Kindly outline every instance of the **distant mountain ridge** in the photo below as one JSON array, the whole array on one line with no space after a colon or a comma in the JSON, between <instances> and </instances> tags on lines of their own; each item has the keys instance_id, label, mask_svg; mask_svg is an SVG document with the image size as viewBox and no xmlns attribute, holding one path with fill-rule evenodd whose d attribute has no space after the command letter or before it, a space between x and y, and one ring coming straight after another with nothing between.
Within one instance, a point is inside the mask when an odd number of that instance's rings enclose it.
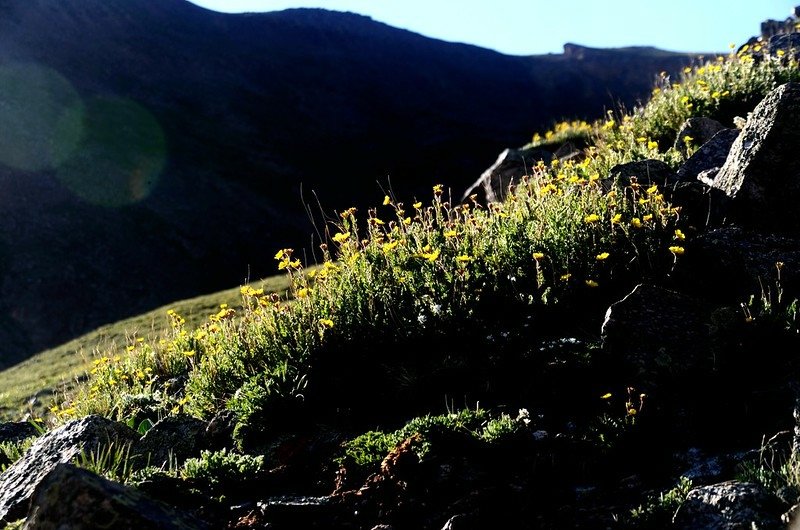
<instances>
[{"instance_id":1,"label":"distant mountain ridge","mask_svg":"<svg viewBox=\"0 0 800 530\"><path fill-rule=\"evenodd\" d=\"M259 14L227 15L208 11L183 0L0 0L0 115L0 212L0 366L7 366L30 354L98 326L174 300L225 288L273 272L272 254L282 245L312 248L303 200L314 203L313 190L328 210L372 204L381 192L375 181L388 182L401 197L424 196L436 181L461 190L491 163L502 146L525 144L533 132L562 117L589 117L620 102L630 105L650 91L649 79L660 71L675 72L693 59L690 55L644 50L603 50L601 61L573 46L563 55L512 57L474 46L434 40L349 13L301 9Z\"/></svg>"}]
</instances>

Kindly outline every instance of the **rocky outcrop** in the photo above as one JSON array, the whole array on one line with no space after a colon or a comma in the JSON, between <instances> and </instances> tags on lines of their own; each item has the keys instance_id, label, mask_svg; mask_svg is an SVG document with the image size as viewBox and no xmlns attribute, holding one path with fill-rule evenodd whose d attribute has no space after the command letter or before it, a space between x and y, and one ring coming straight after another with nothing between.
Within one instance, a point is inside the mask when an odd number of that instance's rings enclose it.
<instances>
[{"instance_id":1,"label":"rocky outcrop","mask_svg":"<svg viewBox=\"0 0 800 530\"><path fill-rule=\"evenodd\" d=\"M0 424L0 442L18 442L38 434L37 430L30 422L10 422L6 423Z\"/></svg>"},{"instance_id":2,"label":"rocky outcrop","mask_svg":"<svg viewBox=\"0 0 800 530\"><path fill-rule=\"evenodd\" d=\"M206 523L155 500L138 491L107 480L92 473L69 464L58 464L38 485L33 496L32 508L28 515L24 529L57 530L68 528L72 530L95 530L99 528L112 528L119 530L202 530L211 528Z\"/></svg>"},{"instance_id":3,"label":"rocky outcrop","mask_svg":"<svg viewBox=\"0 0 800 530\"><path fill-rule=\"evenodd\" d=\"M608 176L603 182L606 187L618 179L621 181L622 185L627 185L633 181L637 182L642 185L648 186L654 184L661 186L671 184L676 182L676 175L668 165L661 161L648 159L616 165L609 170Z\"/></svg>"},{"instance_id":4,"label":"rocky outcrop","mask_svg":"<svg viewBox=\"0 0 800 530\"><path fill-rule=\"evenodd\" d=\"M688 158L684 164L679 168L677 173L679 180L684 181L696 180L701 173L717 168L721 168L726 162L732 146L739 135L740 131L736 129L722 129L702 144L700 148Z\"/></svg>"},{"instance_id":5,"label":"rocky outcrop","mask_svg":"<svg viewBox=\"0 0 800 530\"><path fill-rule=\"evenodd\" d=\"M472 194L479 191L483 191L486 202L495 202L503 199L508 192L508 186L513 182L518 182L521 177L531 174L533 169L540 160L548 164L553 160L553 154L545 150L534 148L508 149L503 151L493 165L486 170L475 183L471 185L463 195L462 200L466 199Z\"/></svg>"},{"instance_id":6,"label":"rocky outcrop","mask_svg":"<svg viewBox=\"0 0 800 530\"><path fill-rule=\"evenodd\" d=\"M710 140L715 135L726 128L724 125L713 119L706 117L692 117L682 124L676 136L674 147L685 154L688 144L697 146L701 146Z\"/></svg>"},{"instance_id":7,"label":"rocky outcrop","mask_svg":"<svg viewBox=\"0 0 800 530\"><path fill-rule=\"evenodd\" d=\"M5 471L0 477L0 522L16 520L24 516L35 489L59 464L68 463L81 454L89 454L112 444L119 448L136 442L139 437L136 432L122 424L97 416L90 416L72 421L50 432L38 439L24 456Z\"/></svg>"},{"instance_id":8,"label":"rocky outcrop","mask_svg":"<svg viewBox=\"0 0 800 530\"><path fill-rule=\"evenodd\" d=\"M777 498L767 493L761 486L749 483L728 482L693 489L674 517L674 527L681 530L748 530L752 528L763 530L777 530L783 528L780 518L786 509Z\"/></svg>"},{"instance_id":9,"label":"rocky outcrop","mask_svg":"<svg viewBox=\"0 0 800 530\"><path fill-rule=\"evenodd\" d=\"M739 136L734 143L725 163L711 184L731 198L730 219L744 226L761 228L781 232L800 233L800 210L796 207L800 202L800 160L795 151L800 143L800 83L788 83L771 92L756 108Z\"/></svg>"},{"instance_id":10,"label":"rocky outcrop","mask_svg":"<svg viewBox=\"0 0 800 530\"><path fill-rule=\"evenodd\" d=\"M613 358L642 390L649 391L665 382L685 375L699 368L709 369L713 359L709 356L710 334L709 310L699 302L682 294L651 285L637 285L631 293L608 308L602 328L602 346L605 353Z\"/></svg>"},{"instance_id":11,"label":"rocky outcrop","mask_svg":"<svg viewBox=\"0 0 800 530\"><path fill-rule=\"evenodd\" d=\"M781 52L796 59L800 58L800 33L796 32L791 32L793 33L775 35L770 38L768 44L768 50L771 55L776 56Z\"/></svg>"},{"instance_id":12,"label":"rocky outcrop","mask_svg":"<svg viewBox=\"0 0 800 530\"><path fill-rule=\"evenodd\" d=\"M700 235L693 240L686 254L676 265L675 275L688 290L723 303L731 303L763 290L775 292L775 283L780 277L782 289L787 297L800 295L800 239L786 236L743 229L736 227L724 227Z\"/></svg>"},{"instance_id":13,"label":"rocky outcrop","mask_svg":"<svg viewBox=\"0 0 800 530\"><path fill-rule=\"evenodd\" d=\"M169 416L157 422L141 439L136 448L136 452L145 456L150 465L158 467L173 461L181 463L189 457L194 456L207 447L205 436L206 423L200 420L183 414Z\"/></svg>"}]
</instances>

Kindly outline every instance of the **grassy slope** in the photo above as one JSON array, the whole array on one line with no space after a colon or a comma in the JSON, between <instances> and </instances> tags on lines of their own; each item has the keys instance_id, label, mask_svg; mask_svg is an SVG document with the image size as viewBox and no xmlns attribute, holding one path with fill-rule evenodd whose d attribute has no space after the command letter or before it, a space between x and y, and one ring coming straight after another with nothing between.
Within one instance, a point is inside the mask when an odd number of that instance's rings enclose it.
<instances>
[{"instance_id":1,"label":"grassy slope","mask_svg":"<svg viewBox=\"0 0 800 530\"><path fill-rule=\"evenodd\" d=\"M190 326L196 327L211 314L217 312L221 303L235 308L241 305L240 289L236 287L214 293L176 302L125 320L106 325L60 346L39 353L19 364L0 372L0 420L18 418L28 411L40 412L49 405L53 394L64 391L83 375L89 362L97 353L123 347L133 335L152 337L161 335L168 326L166 310L173 309L184 317ZM285 292L289 286L289 280L284 274L262 280L258 286L269 292Z\"/></svg>"}]
</instances>

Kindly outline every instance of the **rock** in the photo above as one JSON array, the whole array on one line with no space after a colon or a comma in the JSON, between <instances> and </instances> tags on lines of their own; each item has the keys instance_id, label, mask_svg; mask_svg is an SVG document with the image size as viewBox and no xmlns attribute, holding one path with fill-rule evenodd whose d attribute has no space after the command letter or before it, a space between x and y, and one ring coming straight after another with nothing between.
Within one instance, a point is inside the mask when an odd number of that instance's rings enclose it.
<instances>
[{"instance_id":1,"label":"rock","mask_svg":"<svg viewBox=\"0 0 800 530\"><path fill-rule=\"evenodd\" d=\"M739 136L734 143L727 160L711 184L732 198L731 209L731 219L745 227L762 228L783 232L800 233L800 210L796 207L800 200L800 159L797 155L797 147L800 143L800 83L787 83L770 92L756 108Z\"/></svg>"},{"instance_id":2,"label":"rock","mask_svg":"<svg viewBox=\"0 0 800 530\"><path fill-rule=\"evenodd\" d=\"M650 159L616 165L610 169L608 177L603 180L604 187L608 188L616 179L620 179L623 185L628 185L631 181L631 177L635 177L636 182L644 186L648 186L653 184L657 184L663 186L677 182L676 175L668 165L662 161Z\"/></svg>"},{"instance_id":3,"label":"rock","mask_svg":"<svg viewBox=\"0 0 800 530\"><path fill-rule=\"evenodd\" d=\"M800 504L794 504L791 508L781 515L781 520L784 524L791 525L789 528L793 529L797 527L798 522L800 522Z\"/></svg>"},{"instance_id":4,"label":"rock","mask_svg":"<svg viewBox=\"0 0 800 530\"><path fill-rule=\"evenodd\" d=\"M135 443L139 437L136 432L124 425L98 416L88 416L81 419L74 420L40 437L22 458L17 461L0 476L0 522L11 521L24 517L28 502L38 484L60 463L68 463L82 453L88 454L112 444L117 447Z\"/></svg>"},{"instance_id":5,"label":"rock","mask_svg":"<svg viewBox=\"0 0 800 530\"><path fill-rule=\"evenodd\" d=\"M149 460L149 465L158 467L173 460L180 463L190 457L196 456L207 446L205 437L206 423L200 420L184 414L169 416L157 422L142 438L135 451Z\"/></svg>"},{"instance_id":6,"label":"rock","mask_svg":"<svg viewBox=\"0 0 800 530\"><path fill-rule=\"evenodd\" d=\"M769 39L768 48L770 55L777 56L779 50L785 53L786 58L792 57L796 59L800 59L800 33L794 31L793 33L783 34L773 36Z\"/></svg>"},{"instance_id":7,"label":"rock","mask_svg":"<svg viewBox=\"0 0 800 530\"><path fill-rule=\"evenodd\" d=\"M494 164L485 171L480 177L463 195L462 201L480 189L484 190L486 202L496 202L503 199L507 193L509 184L516 182L522 177L530 174L539 161L544 161L547 165L553 160L553 156L550 152L536 148L522 148L520 149L506 149L499 156Z\"/></svg>"},{"instance_id":8,"label":"rock","mask_svg":"<svg viewBox=\"0 0 800 530\"><path fill-rule=\"evenodd\" d=\"M773 289L779 273L776 263L781 263L781 283L785 298L790 299L800 294L800 239L779 235L746 230L735 227L726 227L707 232L694 239L676 265L674 276L687 289L724 303L736 303L751 295L758 295L762 289Z\"/></svg>"},{"instance_id":9,"label":"rock","mask_svg":"<svg viewBox=\"0 0 800 530\"><path fill-rule=\"evenodd\" d=\"M37 486L24 529L57 530L68 528L72 530L92 530L100 528L113 528L117 530L198 530L210 528L208 524L148 497L142 493L102 478L92 473L69 464L58 464Z\"/></svg>"},{"instance_id":10,"label":"rock","mask_svg":"<svg viewBox=\"0 0 800 530\"><path fill-rule=\"evenodd\" d=\"M38 432L36 428L30 422L10 422L6 423L0 424L0 442L19 442L30 437L37 436Z\"/></svg>"},{"instance_id":11,"label":"rock","mask_svg":"<svg viewBox=\"0 0 800 530\"><path fill-rule=\"evenodd\" d=\"M724 166L732 146L740 132L738 129L725 129L716 133L712 138L707 141L691 156L686 161L677 171L678 179L682 181L693 181L698 179L698 175L705 171Z\"/></svg>"},{"instance_id":12,"label":"rock","mask_svg":"<svg viewBox=\"0 0 800 530\"><path fill-rule=\"evenodd\" d=\"M691 491L686 500L674 515L673 524L676 528L684 530L750 530L754 528L766 530L783 528L780 518L785 508L776 498L765 491L761 485L732 481L719 484L697 488Z\"/></svg>"},{"instance_id":13,"label":"rock","mask_svg":"<svg viewBox=\"0 0 800 530\"><path fill-rule=\"evenodd\" d=\"M259 518L270 526L263 527L279 530L300 528L309 529L348 528L342 521L353 515L348 511L339 498L330 497L282 496L274 497L258 503L260 513Z\"/></svg>"},{"instance_id":14,"label":"rock","mask_svg":"<svg viewBox=\"0 0 800 530\"><path fill-rule=\"evenodd\" d=\"M231 446L233 435L236 425L237 419L236 414L232 411L226 409L217 413L209 422L206 428L205 437L208 443L210 449L222 449Z\"/></svg>"},{"instance_id":15,"label":"rock","mask_svg":"<svg viewBox=\"0 0 800 530\"><path fill-rule=\"evenodd\" d=\"M745 455L744 453L722 454L706 454L700 448L692 447L682 454L676 455L676 459L684 467L680 475L691 480L694 485L711 484L735 474Z\"/></svg>"},{"instance_id":16,"label":"rock","mask_svg":"<svg viewBox=\"0 0 800 530\"><path fill-rule=\"evenodd\" d=\"M478 527L475 525L473 520L467 515L463 514L459 514L451 517L444 525L441 530L476 530Z\"/></svg>"},{"instance_id":17,"label":"rock","mask_svg":"<svg viewBox=\"0 0 800 530\"><path fill-rule=\"evenodd\" d=\"M698 176L698 181L680 182L664 190L664 195L670 203L680 207L680 219L688 226L698 228L720 227L725 219L726 207L729 201L725 194L718 190L700 182ZM702 176L714 169L701 173Z\"/></svg>"},{"instance_id":18,"label":"rock","mask_svg":"<svg viewBox=\"0 0 800 530\"><path fill-rule=\"evenodd\" d=\"M674 147L682 153L686 154L686 148L687 142L685 139L687 136L691 138L691 144L697 146L701 146L707 143L714 135L727 128L717 121L707 117L692 117L685 121L680 127L675 139Z\"/></svg>"},{"instance_id":19,"label":"rock","mask_svg":"<svg viewBox=\"0 0 800 530\"><path fill-rule=\"evenodd\" d=\"M697 176L697 180L707 186L711 187L714 179L715 179L721 168L720 166L716 166L704 170L700 172Z\"/></svg>"},{"instance_id":20,"label":"rock","mask_svg":"<svg viewBox=\"0 0 800 530\"><path fill-rule=\"evenodd\" d=\"M710 343L710 312L697 301L684 295L654 286L639 284L628 295L608 308L602 328L602 349L622 364L622 369L634 378L638 389L648 391L662 383L665 379L678 378L692 372L710 370L713 362L708 352Z\"/></svg>"}]
</instances>

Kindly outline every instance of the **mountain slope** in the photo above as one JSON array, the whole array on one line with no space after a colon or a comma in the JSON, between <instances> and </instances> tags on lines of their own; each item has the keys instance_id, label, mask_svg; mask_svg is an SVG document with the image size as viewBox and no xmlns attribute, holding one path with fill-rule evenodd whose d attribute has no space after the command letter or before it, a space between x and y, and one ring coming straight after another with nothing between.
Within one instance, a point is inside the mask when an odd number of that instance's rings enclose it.
<instances>
[{"instance_id":1,"label":"mountain slope","mask_svg":"<svg viewBox=\"0 0 800 530\"><path fill-rule=\"evenodd\" d=\"M0 141L0 210L5 214L0 227L0 366L7 366L32 353L96 327L177 299L222 289L272 272L274 250L285 245L309 247L310 225L302 202L314 202L312 190L329 210L365 204L380 193L375 181L387 182L404 198L423 193L433 181L461 189L492 161L501 146L525 144L531 132L563 116L588 116L619 101L630 104L647 92L655 72L679 70L691 57L640 49L595 51L572 46L565 55L510 57L476 47L433 40L356 15L318 10L293 10L263 14L225 15L207 11L181 0L1 0L0 11L0 124L7 132Z\"/></svg>"}]
</instances>

